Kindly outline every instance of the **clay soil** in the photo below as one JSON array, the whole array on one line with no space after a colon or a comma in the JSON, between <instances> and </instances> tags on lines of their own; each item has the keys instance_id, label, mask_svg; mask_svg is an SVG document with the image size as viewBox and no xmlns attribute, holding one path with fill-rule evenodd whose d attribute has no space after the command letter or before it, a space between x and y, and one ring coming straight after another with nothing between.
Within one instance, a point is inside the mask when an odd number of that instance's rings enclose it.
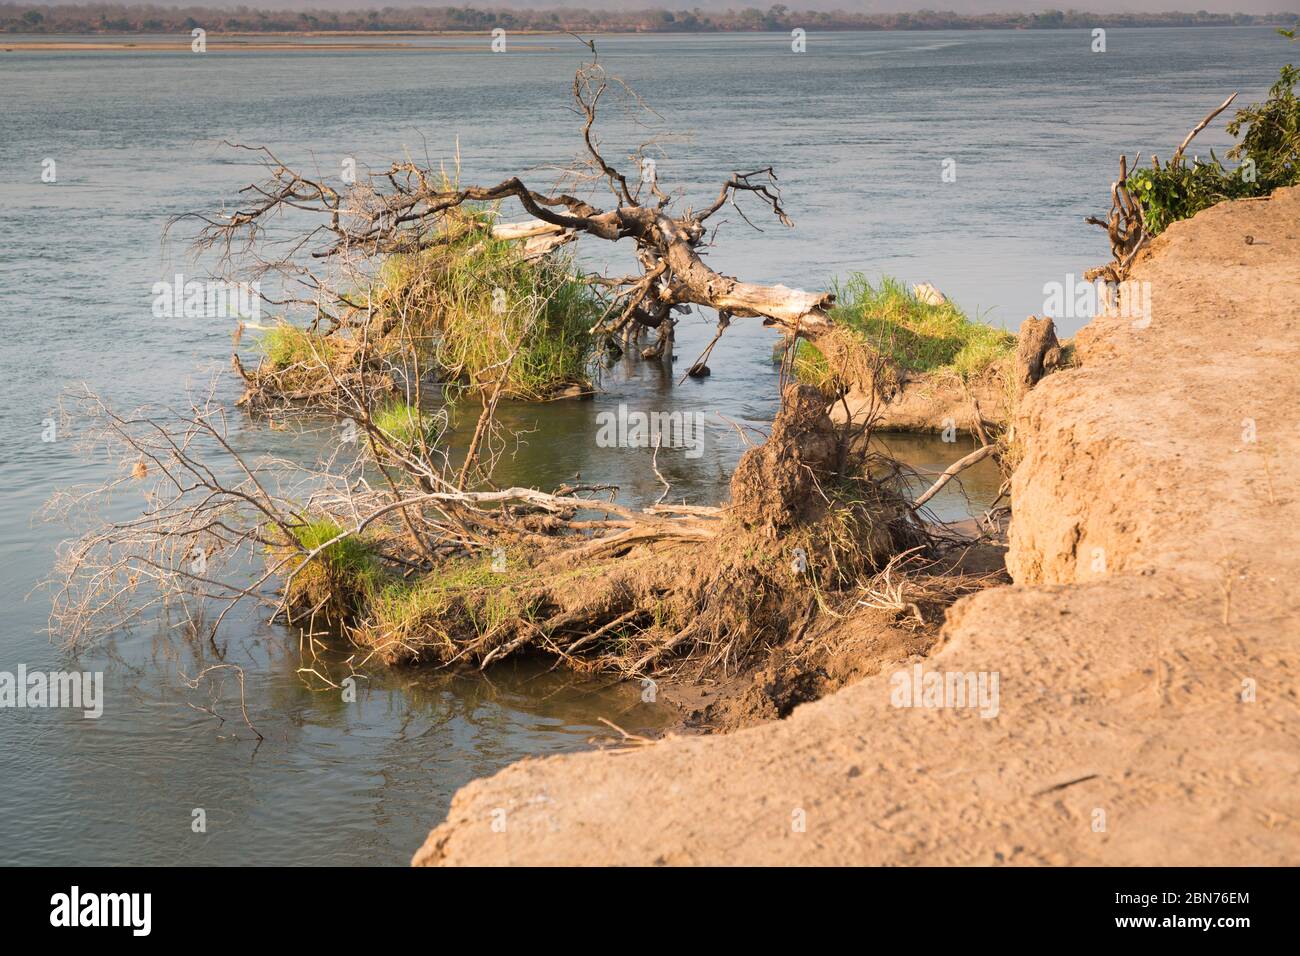
<instances>
[{"instance_id":1,"label":"clay soil","mask_svg":"<svg viewBox=\"0 0 1300 956\"><path fill-rule=\"evenodd\" d=\"M969 707L899 707L889 665L779 719L726 734L676 735L648 746L522 761L462 789L414 859L416 864L1105 864L1275 865L1300 863L1300 609L1300 504L1290 466L1300 455L1300 189L1261 200L1223 204L1169 228L1135 266L1132 278L1151 283L1152 321L1099 316L1077 338L1076 366L1045 378L1022 403L1016 423L1027 448L1015 474L1007 566L1015 582L958 600L931 646L896 644L928 672L998 674L1001 698L993 716ZM772 695L776 717L798 693ZM492 826L504 808L508 826Z\"/></svg>"}]
</instances>

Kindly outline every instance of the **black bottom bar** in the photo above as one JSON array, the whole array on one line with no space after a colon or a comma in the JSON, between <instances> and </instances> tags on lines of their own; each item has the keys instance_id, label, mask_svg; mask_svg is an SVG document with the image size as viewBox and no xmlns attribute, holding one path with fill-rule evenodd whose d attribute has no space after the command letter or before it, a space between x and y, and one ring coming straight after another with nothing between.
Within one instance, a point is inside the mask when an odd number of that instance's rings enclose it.
<instances>
[{"instance_id":1,"label":"black bottom bar","mask_svg":"<svg viewBox=\"0 0 1300 956\"><path fill-rule=\"evenodd\" d=\"M587 939L605 923L614 934L628 930L627 917L636 912L635 933L669 930L687 913L697 932L714 923L730 942L750 936L765 942L780 923L815 948L856 924L855 933L896 932L919 942L969 931L969 940L1084 941L1097 938L1166 941L1179 945L1194 938L1230 945L1261 931L1271 936L1294 928L1296 871L1281 869L1152 869L631 870L560 874L514 870L368 871L253 869L113 870L106 869L10 871L0 910L7 933L114 938L129 945L143 941L202 942L216 930L227 943L262 932L267 921L279 922L297 943L375 942L376 927L439 936L442 924L486 929L529 926L531 934L567 931L579 919Z\"/></svg>"}]
</instances>

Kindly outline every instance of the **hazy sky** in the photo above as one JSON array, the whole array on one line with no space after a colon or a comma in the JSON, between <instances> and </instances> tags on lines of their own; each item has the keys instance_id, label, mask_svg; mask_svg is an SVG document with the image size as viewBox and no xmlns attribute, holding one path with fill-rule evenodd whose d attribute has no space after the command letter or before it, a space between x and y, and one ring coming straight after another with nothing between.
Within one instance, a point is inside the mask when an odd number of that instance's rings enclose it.
<instances>
[{"instance_id":1,"label":"hazy sky","mask_svg":"<svg viewBox=\"0 0 1300 956\"><path fill-rule=\"evenodd\" d=\"M1282 12L1294 8L1295 0L1055 0L889 0L785 0L790 9L842 10L856 12L892 12L928 9L965 13L1022 12L1072 8L1094 12L1160 12L1165 10L1258 13ZM381 9L385 7L438 6L471 6L481 9L497 7L533 8L640 9L689 9L698 7L707 10L743 9L749 7L768 8L775 0L495 0L480 3L473 0L194 0L193 5L222 9L246 6L255 9ZM152 0L156 5L166 7L192 5L184 0ZM139 0L118 0L130 5ZM45 0L59 4L65 0Z\"/></svg>"}]
</instances>

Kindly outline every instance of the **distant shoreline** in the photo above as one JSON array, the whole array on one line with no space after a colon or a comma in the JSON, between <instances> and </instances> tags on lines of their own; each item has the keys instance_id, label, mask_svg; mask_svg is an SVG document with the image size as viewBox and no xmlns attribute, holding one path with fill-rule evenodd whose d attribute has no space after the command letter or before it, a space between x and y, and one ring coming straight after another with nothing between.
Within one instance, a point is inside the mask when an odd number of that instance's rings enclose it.
<instances>
[{"instance_id":1,"label":"distant shoreline","mask_svg":"<svg viewBox=\"0 0 1300 956\"><path fill-rule=\"evenodd\" d=\"M93 38L116 50L125 38L146 37L150 43L187 41L193 30L204 30L208 38L266 37L293 43L326 40L358 40L367 50L376 47L360 38L379 38L391 45L398 38L483 37L502 30L508 36L719 34L948 31L1005 30L1075 30L1177 27L1294 27L1300 24L1300 14L1281 10L1267 14L1212 14L1207 12L1109 13L1052 10L1034 13L961 14L931 10L894 13L798 10L776 3L764 10L752 8L709 11L657 8L650 2L644 9L616 11L593 8L501 9L449 6L342 10L214 9L198 4L166 8L152 5L104 4L91 7L31 4L0 0L0 44L12 36L11 46L67 41L67 37ZM86 49L91 39L82 39L76 49Z\"/></svg>"},{"instance_id":2,"label":"distant shoreline","mask_svg":"<svg viewBox=\"0 0 1300 956\"><path fill-rule=\"evenodd\" d=\"M475 29L449 30L392 29L388 30L206 30L207 38L260 37L311 38L410 37L457 38L490 35L492 27ZM869 33L898 32L930 33L939 32L1033 32L1078 30L1090 28L1072 24L1052 27L1046 26L982 25L965 25L892 27L864 26L817 26L808 33L855 32ZM46 37L53 39L64 37L104 38L104 42L112 42L116 38L177 36L179 43L182 33L188 42L189 30L178 29L157 31L73 30L54 32L32 31L0 31L0 38L19 37L22 44L32 42L31 38ZM707 28L670 30L581 28L581 32L604 36L620 36L784 34L790 32L784 28L766 29L731 28L711 26ZM1092 26L1116 29L1140 29L1173 28L1188 29L1289 27L1300 20L1298 14L1294 20L1242 23L1113 23L1100 16ZM510 27L507 34L515 36L572 36L575 31L562 29L533 29Z\"/></svg>"},{"instance_id":3,"label":"distant shoreline","mask_svg":"<svg viewBox=\"0 0 1300 956\"><path fill-rule=\"evenodd\" d=\"M292 41L295 36L306 39L310 34L209 34L207 52L271 52L342 51L475 52L475 48L462 46L436 46L391 42L321 44ZM120 39L108 38L77 41L38 41L26 40L12 41L0 40L0 52L187 52L191 50L191 37L161 40L128 41L129 36L164 36L160 35L125 35ZM553 49L549 47L529 47L519 52ZM249 37L248 41L240 41L240 37Z\"/></svg>"},{"instance_id":4,"label":"distant shoreline","mask_svg":"<svg viewBox=\"0 0 1300 956\"><path fill-rule=\"evenodd\" d=\"M372 51L443 52L473 52L474 48L461 45L452 46L420 45L401 42L401 38L459 39L490 36L488 30L431 30L245 31L206 31L208 52L300 52L326 50L345 52ZM65 33L0 33L0 52L178 52L191 50L191 35L165 32L118 33L89 31ZM783 34L781 30L704 29L668 31L598 30L588 33L606 37L660 36L701 36ZM844 33L853 32L931 33L942 32L940 28L874 29L854 28L827 28L810 32ZM1025 28L1000 26L948 27L953 32L994 32L998 31L1037 32L1043 29L1082 29L1077 27ZM1190 29L1209 26L1262 27L1275 24L1130 24L1128 28L1182 27ZM570 31L511 29L509 35L517 37L569 37ZM317 43L303 41L371 38L375 42ZM554 47L521 47L518 52L550 50Z\"/></svg>"}]
</instances>

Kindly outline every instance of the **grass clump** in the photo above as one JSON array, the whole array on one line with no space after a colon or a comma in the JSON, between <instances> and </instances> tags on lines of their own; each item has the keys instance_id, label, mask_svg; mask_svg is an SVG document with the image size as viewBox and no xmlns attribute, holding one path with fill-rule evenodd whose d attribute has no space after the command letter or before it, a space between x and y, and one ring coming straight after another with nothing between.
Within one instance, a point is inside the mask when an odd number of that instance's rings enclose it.
<instances>
[{"instance_id":1,"label":"grass clump","mask_svg":"<svg viewBox=\"0 0 1300 956\"><path fill-rule=\"evenodd\" d=\"M427 415L411 404L398 400L382 406L371 415L372 423L393 441L409 448L421 445L432 448L441 436L440 417Z\"/></svg>"},{"instance_id":2,"label":"grass clump","mask_svg":"<svg viewBox=\"0 0 1300 956\"><path fill-rule=\"evenodd\" d=\"M576 268L572 257L556 252L529 255L526 243L492 238L496 209L463 209L439 225L422 251L387 255L372 272L369 268L348 274L354 282L348 292L338 294L338 313L329 332L321 334L282 321L264 333L259 346L264 360L255 374L241 372L251 388L244 400L260 404L285 395L299 400L330 393L336 380L358 376L371 388L392 393L402 384L430 373L473 392L500 392L500 397L529 401L549 400L571 387L591 388L596 344L588 330L603 316L605 304ZM407 434L412 426L398 425Z\"/></svg>"},{"instance_id":3,"label":"grass clump","mask_svg":"<svg viewBox=\"0 0 1300 956\"><path fill-rule=\"evenodd\" d=\"M350 359L351 350L339 339L323 335L280 320L261 335L257 346L264 359L251 377L237 362L236 367L249 385L249 390L238 403L268 401L279 395L287 395L319 389L335 375L345 371Z\"/></svg>"},{"instance_id":4,"label":"grass clump","mask_svg":"<svg viewBox=\"0 0 1300 956\"><path fill-rule=\"evenodd\" d=\"M452 646L455 642L444 624L451 609L452 596L435 581L422 581L412 585L404 582L391 584L375 594L367 610L367 617L372 635L369 642L379 646L392 642L399 644L409 644L419 640Z\"/></svg>"},{"instance_id":5,"label":"grass clump","mask_svg":"<svg viewBox=\"0 0 1300 956\"><path fill-rule=\"evenodd\" d=\"M883 364L896 378L906 373L951 374L968 380L1014 353L1016 338L1000 329L970 319L951 302L933 303L920 300L899 280L884 276L877 285L858 272L834 289L838 304L831 314L839 334L824 350L809 342L801 340L795 358L795 369L799 379L823 388L866 378L856 366L872 365L858 354L864 351L883 360Z\"/></svg>"},{"instance_id":6,"label":"grass clump","mask_svg":"<svg viewBox=\"0 0 1300 956\"><path fill-rule=\"evenodd\" d=\"M265 331L259 342L259 348L267 362L274 371L281 372L297 366L314 367L331 362L337 350L335 345L328 338L283 321Z\"/></svg>"},{"instance_id":7,"label":"grass clump","mask_svg":"<svg viewBox=\"0 0 1300 956\"><path fill-rule=\"evenodd\" d=\"M355 535L342 536L345 530L330 518L319 518L308 521L294 529L294 535L300 547L307 552L325 546L316 558L340 572L360 576L367 576L375 573L375 558L366 543Z\"/></svg>"},{"instance_id":8,"label":"grass clump","mask_svg":"<svg viewBox=\"0 0 1300 956\"><path fill-rule=\"evenodd\" d=\"M294 573L286 595L289 606L300 614L321 614L326 621L343 622L354 616L385 586L385 574L374 551L364 539L354 535L339 538L345 530L330 518L313 518L292 529L296 544L291 566ZM322 548L310 561L304 555Z\"/></svg>"},{"instance_id":9,"label":"grass clump","mask_svg":"<svg viewBox=\"0 0 1300 956\"><path fill-rule=\"evenodd\" d=\"M467 233L451 243L421 253L391 256L383 263L376 279L375 297L385 309L405 319L394 326L411 339L446 379L479 388L495 387L504 375L503 396L529 401L547 399L569 386L589 387L595 343L588 331L604 311L601 301L580 278L570 257L553 253L535 261L522 259L520 243L491 239L488 222L475 220Z\"/></svg>"},{"instance_id":10,"label":"grass clump","mask_svg":"<svg viewBox=\"0 0 1300 956\"><path fill-rule=\"evenodd\" d=\"M527 584L521 563L507 556L504 571L491 557L448 560L441 568L412 582L395 581L371 593L365 612L365 624L357 633L360 642L382 656L401 655L397 648L421 648L413 656L433 656L448 660L465 641L482 640L531 616Z\"/></svg>"}]
</instances>

